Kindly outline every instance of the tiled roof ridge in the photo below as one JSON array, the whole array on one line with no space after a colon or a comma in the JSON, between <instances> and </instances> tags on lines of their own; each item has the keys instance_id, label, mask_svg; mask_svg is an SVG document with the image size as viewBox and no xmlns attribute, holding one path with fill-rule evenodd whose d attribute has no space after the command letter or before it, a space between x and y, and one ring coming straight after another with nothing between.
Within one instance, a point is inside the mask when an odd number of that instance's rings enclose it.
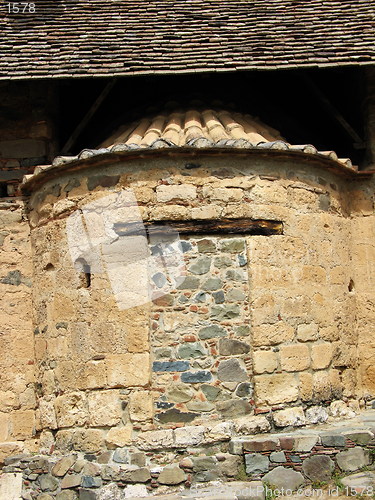
<instances>
[{"instance_id":1,"label":"tiled roof ridge","mask_svg":"<svg viewBox=\"0 0 375 500\"><path fill-rule=\"evenodd\" d=\"M129 75L267 69L375 64L375 6L372 0L341 1L331 0L229 0L96 0L38 0L35 4L35 12L8 13L8 4L4 3L0 12L0 79L52 78Z\"/></svg>"}]
</instances>

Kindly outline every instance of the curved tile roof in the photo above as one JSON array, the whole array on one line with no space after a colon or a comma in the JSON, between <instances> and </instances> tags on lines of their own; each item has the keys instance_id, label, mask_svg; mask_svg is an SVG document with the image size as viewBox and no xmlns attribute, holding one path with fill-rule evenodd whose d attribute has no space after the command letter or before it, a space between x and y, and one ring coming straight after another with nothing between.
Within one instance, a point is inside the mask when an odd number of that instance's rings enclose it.
<instances>
[{"instance_id":1,"label":"curved tile roof","mask_svg":"<svg viewBox=\"0 0 375 500\"><path fill-rule=\"evenodd\" d=\"M23 190L28 191L44 178L64 170L75 169L81 164L97 160L104 163L139 156L156 154L197 153L203 154L228 153L236 154L237 152L262 155L293 156L297 155L303 160L311 160L332 170L350 174L358 173L358 168L352 165L350 159L337 157L334 151L318 151L313 145L291 145L275 130L250 115L226 110L203 109L194 109L165 112L122 126L96 149L85 149L75 156L57 156L51 166L42 166L36 167L33 174L25 176L23 182Z\"/></svg>"},{"instance_id":2,"label":"curved tile roof","mask_svg":"<svg viewBox=\"0 0 375 500\"><path fill-rule=\"evenodd\" d=\"M375 6L372 0L337 1L333 0L143 0L37 0L34 13L18 5L18 13L6 12L12 4L4 3L0 18L0 79L16 79L123 75L223 71L368 64L375 63Z\"/></svg>"}]
</instances>

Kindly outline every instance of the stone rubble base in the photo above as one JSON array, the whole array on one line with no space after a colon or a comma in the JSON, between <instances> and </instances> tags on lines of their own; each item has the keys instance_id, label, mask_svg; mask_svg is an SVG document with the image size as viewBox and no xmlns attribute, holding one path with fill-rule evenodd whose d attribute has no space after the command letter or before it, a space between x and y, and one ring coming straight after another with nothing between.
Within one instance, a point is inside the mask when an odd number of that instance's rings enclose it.
<instances>
[{"instance_id":1,"label":"stone rubble base","mask_svg":"<svg viewBox=\"0 0 375 500\"><path fill-rule=\"evenodd\" d=\"M31 455L12 456L7 458L0 477L0 500L122 500L128 498L155 498L169 500L205 498L209 500L262 499L270 497L265 488L276 488L283 497L330 482L334 478L339 479L341 488L346 488L349 496L357 492L369 497L375 494L375 463L375 410L367 410L355 419L335 422L310 428L298 429L289 426L284 432L232 437L229 441L202 447L192 445L175 451L165 450L142 451L128 448L120 448L97 455L92 454L74 453L65 456Z\"/></svg>"}]
</instances>

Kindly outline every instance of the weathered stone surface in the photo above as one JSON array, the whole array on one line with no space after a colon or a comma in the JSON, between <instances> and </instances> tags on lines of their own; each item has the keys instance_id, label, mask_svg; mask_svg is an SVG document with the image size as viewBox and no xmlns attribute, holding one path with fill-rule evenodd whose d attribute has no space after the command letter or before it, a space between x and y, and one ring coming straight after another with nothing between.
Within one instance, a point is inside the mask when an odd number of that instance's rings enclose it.
<instances>
[{"instance_id":1,"label":"weathered stone surface","mask_svg":"<svg viewBox=\"0 0 375 500\"><path fill-rule=\"evenodd\" d=\"M337 463L341 470L348 472L353 472L357 470L370 464L370 458L369 451L361 447L357 446L344 451L340 452L336 455L336 459Z\"/></svg>"},{"instance_id":2,"label":"weathered stone surface","mask_svg":"<svg viewBox=\"0 0 375 500\"><path fill-rule=\"evenodd\" d=\"M304 436L298 436L296 435L294 443L294 450L300 452L304 452L311 451L313 447L317 444L318 440L318 435Z\"/></svg>"},{"instance_id":3,"label":"weathered stone surface","mask_svg":"<svg viewBox=\"0 0 375 500\"><path fill-rule=\"evenodd\" d=\"M219 342L219 354L224 356L237 355L241 354L248 353L250 349L250 346L244 342L233 339L222 338Z\"/></svg>"},{"instance_id":4,"label":"weathered stone surface","mask_svg":"<svg viewBox=\"0 0 375 500\"><path fill-rule=\"evenodd\" d=\"M144 497L148 496L148 491L146 485L142 484L137 484L135 485L129 485L124 488L123 493L123 498L127 499L132 499L137 498Z\"/></svg>"},{"instance_id":5,"label":"weathered stone surface","mask_svg":"<svg viewBox=\"0 0 375 500\"><path fill-rule=\"evenodd\" d=\"M165 430L160 430L143 432L139 437L139 448L146 450L154 450L166 448L171 448L174 444L174 432L170 429Z\"/></svg>"},{"instance_id":6,"label":"weathered stone surface","mask_svg":"<svg viewBox=\"0 0 375 500\"><path fill-rule=\"evenodd\" d=\"M212 376L211 372L207 371L198 371L196 372L185 372L181 374L181 381L187 383L192 383L209 382L212 378Z\"/></svg>"},{"instance_id":7,"label":"weathered stone surface","mask_svg":"<svg viewBox=\"0 0 375 500\"><path fill-rule=\"evenodd\" d=\"M236 419L235 424L236 432L243 434L255 434L267 432L270 430L271 426L269 422L266 417L260 415L258 416L249 416L243 417Z\"/></svg>"},{"instance_id":8,"label":"weathered stone surface","mask_svg":"<svg viewBox=\"0 0 375 500\"><path fill-rule=\"evenodd\" d=\"M333 470L335 466L333 461L326 455L314 455L313 457L307 458L303 461L302 470L306 477L313 481L327 481L331 479Z\"/></svg>"},{"instance_id":9,"label":"weathered stone surface","mask_svg":"<svg viewBox=\"0 0 375 500\"><path fill-rule=\"evenodd\" d=\"M170 387L170 388L167 393L168 400L173 401L179 403L183 403L191 400L193 393L190 387L184 384L177 384Z\"/></svg>"},{"instance_id":10,"label":"weathered stone surface","mask_svg":"<svg viewBox=\"0 0 375 500\"><path fill-rule=\"evenodd\" d=\"M250 475L254 474L258 474L266 472L269 470L269 460L267 456L256 453L245 454L246 473Z\"/></svg>"},{"instance_id":11,"label":"weathered stone surface","mask_svg":"<svg viewBox=\"0 0 375 500\"><path fill-rule=\"evenodd\" d=\"M182 469L177 466L172 465L164 467L158 478L158 482L161 484L170 485L174 485L179 484L186 480L186 475Z\"/></svg>"},{"instance_id":12,"label":"weathered stone surface","mask_svg":"<svg viewBox=\"0 0 375 500\"><path fill-rule=\"evenodd\" d=\"M298 371L302 371L308 369L310 365L310 355L308 346L301 344L291 344L293 345L282 346L280 350L280 356L281 368L286 371L291 372Z\"/></svg>"},{"instance_id":13,"label":"weathered stone surface","mask_svg":"<svg viewBox=\"0 0 375 500\"><path fill-rule=\"evenodd\" d=\"M242 252L245 248L245 240L243 239L239 239L229 238L227 239L223 239L220 244L221 251L225 252L234 253Z\"/></svg>"},{"instance_id":14,"label":"weathered stone surface","mask_svg":"<svg viewBox=\"0 0 375 500\"><path fill-rule=\"evenodd\" d=\"M328 419L328 414L326 410L322 407L318 406L313 406L315 407L308 408L305 412L306 419L308 423L316 424L317 423L323 423L327 421Z\"/></svg>"},{"instance_id":15,"label":"weathered stone surface","mask_svg":"<svg viewBox=\"0 0 375 500\"><path fill-rule=\"evenodd\" d=\"M232 319L238 317L240 314L240 310L238 305L216 305L218 306L213 306L211 309L211 318L218 321L224 321Z\"/></svg>"},{"instance_id":16,"label":"weathered stone surface","mask_svg":"<svg viewBox=\"0 0 375 500\"><path fill-rule=\"evenodd\" d=\"M198 333L200 339L205 340L213 338L222 337L223 337L227 335L227 331L222 327L218 325L212 324L212 325L202 328Z\"/></svg>"},{"instance_id":17,"label":"weathered stone surface","mask_svg":"<svg viewBox=\"0 0 375 500\"><path fill-rule=\"evenodd\" d=\"M71 456L65 457L61 459L53 466L52 471L51 470L52 475L60 477L64 476L71 467L75 464L76 460L76 456L72 455Z\"/></svg>"},{"instance_id":18,"label":"weathered stone surface","mask_svg":"<svg viewBox=\"0 0 375 500\"><path fill-rule=\"evenodd\" d=\"M348 488L349 495L352 496L364 494L365 495L370 493L373 491L375 483L375 472L371 471L364 471L344 477L341 481L344 486Z\"/></svg>"},{"instance_id":19,"label":"weathered stone surface","mask_svg":"<svg viewBox=\"0 0 375 500\"><path fill-rule=\"evenodd\" d=\"M207 400L211 401L215 401L221 393L221 389L219 387L205 384L201 386L201 389Z\"/></svg>"},{"instance_id":20,"label":"weathered stone surface","mask_svg":"<svg viewBox=\"0 0 375 500\"><path fill-rule=\"evenodd\" d=\"M281 466L279 466L274 469L263 476L262 480L272 486L278 489L282 488L294 491L304 484L305 480L302 474L291 469L286 468Z\"/></svg>"},{"instance_id":21,"label":"weathered stone surface","mask_svg":"<svg viewBox=\"0 0 375 500\"><path fill-rule=\"evenodd\" d=\"M176 446L186 447L189 446L195 446L200 444L204 440L205 430L205 426L186 426L179 428L175 429L175 442Z\"/></svg>"},{"instance_id":22,"label":"weathered stone surface","mask_svg":"<svg viewBox=\"0 0 375 500\"><path fill-rule=\"evenodd\" d=\"M177 422L183 422L187 423L192 421L196 417L199 415L197 413L187 412L181 412L180 410L176 409L171 409L161 413L157 414L157 418L160 422L164 423Z\"/></svg>"},{"instance_id":23,"label":"weathered stone surface","mask_svg":"<svg viewBox=\"0 0 375 500\"><path fill-rule=\"evenodd\" d=\"M196 275L201 275L205 274L209 271L211 264L211 258L204 256L206 257L201 257L195 260L188 268L188 270L192 273Z\"/></svg>"},{"instance_id":24,"label":"weathered stone surface","mask_svg":"<svg viewBox=\"0 0 375 500\"><path fill-rule=\"evenodd\" d=\"M105 439L107 446L111 449L118 447L122 447L126 445L131 443L132 433L132 425L127 425L123 427L115 427L109 430Z\"/></svg>"},{"instance_id":25,"label":"weathered stone surface","mask_svg":"<svg viewBox=\"0 0 375 500\"><path fill-rule=\"evenodd\" d=\"M219 401L217 404L217 408L223 418L232 418L241 416L252 413L252 408L248 401L242 400L228 400L226 401Z\"/></svg>"},{"instance_id":26,"label":"weathered stone surface","mask_svg":"<svg viewBox=\"0 0 375 500\"><path fill-rule=\"evenodd\" d=\"M38 479L40 487L42 491L54 491L58 488L59 484L59 481L54 477L50 474L44 474L38 477Z\"/></svg>"},{"instance_id":27,"label":"weathered stone surface","mask_svg":"<svg viewBox=\"0 0 375 500\"><path fill-rule=\"evenodd\" d=\"M102 479L99 477L87 476L83 476L81 482L81 486L84 488L100 488L102 485Z\"/></svg>"},{"instance_id":28,"label":"weathered stone surface","mask_svg":"<svg viewBox=\"0 0 375 500\"><path fill-rule=\"evenodd\" d=\"M155 361L153 364L153 371L158 372L179 372L183 371L188 370L190 366L189 362L185 361Z\"/></svg>"},{"instance_id":29,"label":"weathered stone surface","mask_svg":"<svg viewBox=\"0 0 375 500\"><path fill-rule=\"evenodd\" d=\"M169 202L173 200L179 200L190 201L195 199L197 195L197 188L190 184L182 184L178 185L174 184L172 185L163 185L157 186L156 191L157 201L162 203Z\"/></svg>"},{"instance_id":30,"label":"weathered stone surface","mask_svg":"<svg viewBox=\"0 0 375 500\"><path fill-rule=\"evenodd\" d=\"M287 461L286 458L285 453L281 451L275 451L270 454L270 461L272 462L279 463L283 463Z\"/></svg>"},{"instance_id":31,"label":"weathered stone surface","mask_svg":"<svg viewBox=\"0 0 375 500\"><path fill-rule=\"evenodd\" d=\"M365 430L363 431L353 431L345 432L343 433L346 438L351 440L358 444L359 445L366 445L372 440L374 436L373 432Z\"/></svg>"},{"instance_id":32,"label":"weathered stone surface","mask_svg":"<svg viewBox=\"0 0 375 500\"><path fill-rule=\"evenodd\" d=\"M282 403L291 402L297 400L299 394L298 389L298 383L294 375L286 373L281 374L265 375L255 376L255 392L258 398L259 403L277 404Z\"/></svg>"},{"instance_id":33,"label":"weathered stone surface","mask_svg":"<svg viewBox=\"0 0 375 500\"><path fill-rule=\"evenodd\" d=\"M218 465L220 470L223 475L232 478L238 475L239 470L242 465L243 461L242 457L236 456L226 453L221 455L220 460Z\"/></svg>"},{"instance_id":34,"label":"weathered stone surface","mask_svg":"<svg viewBox=\"0 0 375 500\"><path fill-rule=\"evenodd\" d=\"M186 406L188 410L196 412L207 412L212 411L215 407L216 406L212 403L207 401L194 400L187 402Z\"/></svg>"},{"instance_id":35,"label":"weathered stone surface","mask_svg":"<svg viewBox=\"0 0 375 500\"><path fill-rule=\"evenodd\" d=\"M111 187L116 185L119 181L119 176L98 175L96 176L90 176L87 180L87 186L89 191L93 190L97 187L99 186L106 187Z\"/></svg>"},{"instance_id":36,"label":"weathered stone surface","mask_svg":"<svg viewBox=\"0 0 375 500\"><path fill-rule=\"evenodd\" d=\"M252 384L247 382L243 382L238 385L235 393L236 395L237 396L241 398L249 398L252 396L253 392L253 386Z\"/></svg>"},{"instance_id":37,"label":"weathered stone surface","mask_svg":"<svg viewBox=\"0 0 375 500\"><path fill-rule=\"evenodd\" d=\"M88 404L90 424L93 426L114 426L120 422L122 414L121 402L119 398L119 394L117 390L93 391L88 395Z\"/></svg>"},{"instance_id":38,"label":"weathered stone surface","mask_svg":"<svg viewBox=\"0 0 375 500\"><path fill-rule=\"evenodd\" d=\"M210 457L204 456L206 457L196 457L192 458L193 464L193 471L196 472L210 470L216 467L217 463L217 459L214 457Z\"/></svg>"},{"instance_id":39,"label":"weathered stone surface","mask_svg":"<svg viewBox=\"0 0 375 500\"><path fill-rule=\"evenodd\" d=\"M221 279L219 278L209 278L203 282L202 286L202 290L207 291L214 291L220 289L223 285L223 283Z\"/></svg>"},{"instance_id":40,"label":"weathered stone surface","mask_svg":"<svg viewBox=\"0 0 375 500\"><path fill-rule=\"evenodd\" d=\"M322 444L327 447L344 447L346 443L346 441L345 436L343 436L339 434L322 434L320 435Z\"/></svg>"},{"instance_id":41,"label":"weathered stone surface","mask_svg":"<svg viewBox=\"0 0 375 500\"><path fill-rule=\"evenodd\" d=\"M284 410L277 411L273 413L273 417L275 425L279 427L294 426L301 426L306 425L306 421L303 409L300 407L295 407L291 408L288 408Z\"/></svg>"},{"instance_id":42,"label":"weathered stone surface","mask_svg":"<svg viewBox=\"0 0 375 500\"><path fill-rule=\"evenodd\" d=\"M192 276L186 276L182 282L181 282L177 288L179 290L196 290L199 286L199 278Z\"/></svg>"},{"instance_id":43,"label":"weathered stone surface","mask_svg":"<svg viewBox=\"0 0 375 500\"><path fill-rule=\"evenodd\" d=\"M62 479L61 484L61 488L64 489L73 488L78 486L81 484L82 476L79 474L69 474L71 475L67 475Z\"/></svg>"},{"instance_id":44,"label":"weathered stone surface","mask_svg":"<svg viewBox=\"0 0 375 500\"><path fill-rule=\"evenodd\" d=\"M206 433L205 441L211 442L224 441L230 439L233 434L234 430L234 422L221 422L208 429L210 430Z\"/></svg>"},{"instance_id":45,"label":"weathered stone surface","mask_svg":"<svg viewBox=\"0 0 375 500\"><path fill-rule=\"evenodd\" d=\"M235 359L230 359L221 361L218 367L218 379L227 382L240 382L248 380L248 376L245 365L241 364L240 360L233 358Z\"/></svg>"},{"instance_id":46,"label":"weathered stone surface","mask_svg":"<svg viewBox=\"0 0 375 500\"><path fill-rule=\"evenodd\" d=\"M115 483L111 483L101 488L99 492L96 500L122 500L122 492L120 488Z\"/></svg>"},{"instance_id":47,"label":"weathered stone surface","mask_svg":"<svg viewBox=\"0 0 375 500\"><path fill-rule=\"evenodd\" d=\"M61 492L56 495L56 500L77 500L77 495L74 491L68 490L66 490Z\"/></svg>"},{"instance_id":48,"label":"weathered stone surface","mask_svg":"<svg viewBox=\"0 0 375 500\"><path fill-rule=\"evenodd\" d=\"M22 473L3 473L0 477L0 498L6 500L18 500L21 498L22 484Z\"/></svg>"},{"instance_id":49,"label":"weathered stone surface","mask_svg":"<svg viewBox=\"0 0 375 500\"><path fill-rule=\"evenodd\" d=\"M129 464L130 462L130 460L128 448L116 448L114 452L112 458L114 462L121 463Z\"/></svg>"},{"instance_id":50,"label":"weathered stone surface","mask_svg":"<svg viewBox=\"0 0 375 500\"><path fill-rule=\"evenodd\" d=\"M243 449L246 451L260 452L265 451L271 451L276 449L278 445L278 440L276 439L261 438L257 439L252 439L247 441L247 440L243 441Z\"/></svg>"},{"instance_id":51,"label":"weathered stone surface","mask_svg":"<svg viewBox=\"0 0 375 500\"><path fill-rule=\"evenodd\" d=\"M131 420L137 422L144 422L151 419L153 416L153 402L152 395L147 391L133 391L129 397L129 402L128 406L129 414Z\"/></svg>"},{"instance_id":52,"label":"weathered stone surface","mask_svg":"<svg viewBox=\"0 0 375 500\"><path fill-rule=\"evenodd\" d=\"M186 359L203 357L201 356L206 355L206 351L204 347L201 343L197 342L189 342L179 346L178 351L178 357Z\"/></svg>"},{"instance_id":53,"label":"weathered stone surface","mask_svg":"<svg viewBox=\"0 0 375 500\"><path fill-rule=\"evenodd\" d=\"M263 350L259 351L255 351L253 355L254 363L254 373L258 374L267 373L272 373L277 369L278 365L278 358L275 352L271 351L266 351Z\"/></svg>"}]
</instances>

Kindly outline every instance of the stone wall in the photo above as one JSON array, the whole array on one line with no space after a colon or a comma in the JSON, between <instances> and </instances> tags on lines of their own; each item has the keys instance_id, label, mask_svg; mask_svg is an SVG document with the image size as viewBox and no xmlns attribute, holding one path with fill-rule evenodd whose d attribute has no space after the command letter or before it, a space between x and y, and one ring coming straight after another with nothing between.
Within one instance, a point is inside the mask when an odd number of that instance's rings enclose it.
<instances>
[{"instance_id":1,"label":"stone wall","mask_svg":"<svg viewBox=\"0 0 375 500\"><path fill-rule=\"evenodd\" d=\"M32 309L31 298L32 276L32 262L29 229L29 225L23 209L23 202L18 199L7 200L3 199L0 204L0 288L2 297L0 311L1 318L0 349L2 354L0 360L0 463L6 455L22 451L26 445L27 451L37 451L36 439L35 410L36 406L34 360L34 342L32 324Z\"/></svg>"},{"instance_id":2,"label":"stone wall","mask_svg":"<svg viewBox=\"0 0 375 500\"><path fill-rule=\"evenodd\" d=\"M42 447L93 451L131 444L141 432L206 422L298 405L304 407L345 397L354 404L359 389L356 384L358 335L355 267L351 256L352 229L355 207L372 206L372 196L364 181L362 190L354 190L354 184L325 170L287 162L229 157L216 159L204 158L194 170L187 159L138 160L106 167L105 176L101 167L62 176L48 182L31 197L29 214L34 252L34 318L36 354L40 388L39 407ZM234 219L248 218L283 221L284 234L275 236L223 235L182 238L187 268L186 280L166 295L148 304L124 310L118 308L106 273L91 273L88 281L75 270L69 253L66 232L67 217L88 203L129 187L133 189L144 221L173 221L229 218Z\"/></svg>"}]
</instances>

